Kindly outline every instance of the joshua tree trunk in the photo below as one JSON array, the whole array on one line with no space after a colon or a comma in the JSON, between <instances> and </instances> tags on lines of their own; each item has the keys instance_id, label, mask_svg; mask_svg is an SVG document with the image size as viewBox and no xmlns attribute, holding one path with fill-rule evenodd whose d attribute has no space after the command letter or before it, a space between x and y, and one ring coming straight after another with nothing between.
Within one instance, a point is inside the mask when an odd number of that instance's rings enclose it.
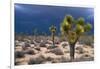
<instances>
[{"instance_id":1,"label":"joshua tree trunk","mask_svg":"<svg viewBox=\"0 0 100 69\"><path fill-rule=\"evenodd\" d=\"M71 44L70 45L70 60L73 61L74 60L75 50L75 43Z\"/></svg>"},{"instance_id":2,"label":"joshua tree trunk","mask_svg":"<svg viewBox=\"0 0 100 69\"><path fill-rule=\"evenodd\" d=\"M52 37L53 47L54 45L54 33L52 33Z\"/></svg>"}]
</instances>

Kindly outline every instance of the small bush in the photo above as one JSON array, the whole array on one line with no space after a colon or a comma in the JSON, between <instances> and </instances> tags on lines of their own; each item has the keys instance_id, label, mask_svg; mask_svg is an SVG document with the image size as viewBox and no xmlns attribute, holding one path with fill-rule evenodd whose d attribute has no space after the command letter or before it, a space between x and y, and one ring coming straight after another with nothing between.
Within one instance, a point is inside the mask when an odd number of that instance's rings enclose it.
<instances>
[{"instance_id":1,"label":"small bush","mask_svg":"<svg viewBox=\"0 0 100 69\"><path fill-rule=\"evenodd\" d=\"M25 43L25 47L31 47L29 43Z\"/></svg>"},{"instance_id":2,"label":"small bush","mask_svg":"<svg viewBox=\"0 0 100 69\"><path fill-rule=\"evenodd\" d=\"M79 43L91 46L93 46L94 40L92 36L84 36L80 38Z\"/></svg>"},{"instance_id":3,"label":"small bush","mask_svg":"<svg viewBox=\"0 0 100 69\"><path fill-rule=\"evenodd\" d=\"M79 51L79 54L83 54L84 52L83 48L82 47L78 47L75 49Z\"/></svg>"},{"instance_id":4,"label":"small bush","mask_svg":"<svg viewBox=\"0 0 100 69\"><path fill-rule=\"evenodd\" d=\"M40 63L45 62L46 58L42 55L41 54L37 55L37 57L30 58L29 62L27 63L30 64L42 64Z\"/></svg>"},{"instance_id":5,"label":"small bush","mask_svg":"<svg viewBox=\"0 0 100 69\"><path fill-rule=\"evenodd\" d=\"M36 47L35 49L39 51L40 51L40 47Z\"/></svg>"},{"instance_id":6,"label":"small bush","mask_svg":"<svg viewBox=\"0 0 100 69\"><path fill-rule=\"evenodd\" d=\"M31 58L28 63L29 64L41 64L44 60L44 58L40 57L36 57L38 58Z\"/></svg>"},{"instance_id":7,"label":"small bush","mask_svg":"<svg viewBox=\"0 0 100 69\"><path fill-rule=\"evenodd\" d=\"M24 52L20 51L16 51L15 54L15 58L20 58L24 57Z\"/></svg>"},{"instance_id":8,"label":"small bush","mask_svg":"<svg viewBox=\"0 0 100 69\"><path fill-rule=\"evenodd\" d=\"M38 46L42 47L46 47L45 43L40 43L40 45Z\"/></svg>"},{"instance_id":9,"label":"small bush","mask_svg":"<svg viewBox=\"0 0 100 69\"><path fill-rule=\"evenodd\" d=\"M24 53L28 54L32 54L31 55L35 54L34 50L28 50Z\"/></svg>"}]
</instances>

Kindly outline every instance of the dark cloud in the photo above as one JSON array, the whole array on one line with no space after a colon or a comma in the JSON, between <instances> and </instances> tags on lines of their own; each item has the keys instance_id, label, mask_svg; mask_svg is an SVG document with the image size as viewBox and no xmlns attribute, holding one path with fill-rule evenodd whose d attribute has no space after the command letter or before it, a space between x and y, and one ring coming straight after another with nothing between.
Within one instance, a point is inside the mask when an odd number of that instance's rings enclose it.
<instances>
[{"instance_id":1,"label":"dark cloud","mask_svg":"<svg viewBox=\"0 0 100 69\"><path fill-rule=\"evenodd\" d=\"M59 26L62 20L66 14L70 14L71 15L76 19L80 17L84 17L87 23L88 22L92 23L93 27L94 25L94 17L93 19L94 13L94 9L92 8L74 7L68 7L54 6L38 5L24 4L20 4L16 3L15 6L15 32L20 33L20 32L24 32L28 31L26 32L31 33L33 28L37 28L40 32L44 32L43 31L49 34L50 34L49 29L48 31L48 27L52 25L52 24L56 25L58 29L57 32L61 31L59 30ZM95 28L93 28L92 33L94 29Z\"/></svg>"}]
</instances>

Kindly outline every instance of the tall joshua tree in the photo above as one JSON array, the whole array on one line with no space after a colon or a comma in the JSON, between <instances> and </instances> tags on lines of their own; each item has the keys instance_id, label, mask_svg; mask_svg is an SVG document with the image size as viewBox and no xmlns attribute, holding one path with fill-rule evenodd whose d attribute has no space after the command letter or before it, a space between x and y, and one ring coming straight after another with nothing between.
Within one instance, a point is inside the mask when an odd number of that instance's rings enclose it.
<instances>
[{"instance_id":1,"label":"tall joshua tree","mask_svg":"<svg viewBox=\"0 0 100 69\"><path fill-rule=\"evenodd\" d=\"M61 24L61 28L60 26L61 32L62 34L67 37L68 43L69 41L70 51L70 57L72 62L74 59L75 49L75 45L78 40L79 39L82 34L83 36L83 33L89 32L91 30L92 26L90 23L85 23L85 22L84 18L81 17L76 20L75 21L71 15L68 15L67 17L66 15L62 23Z\"/></svg>"},{"instance_id":2,"label":"tall joshua tree","mask_svg":"<svg viewBox=\"0 0 100 69\"><path fill-rule=\"evenodd\" d=\"M53 47L54 45L54 38L56 30L56 28L53 24L49 29L51 33L52 37Z\"/></svg>"}]
</instances>

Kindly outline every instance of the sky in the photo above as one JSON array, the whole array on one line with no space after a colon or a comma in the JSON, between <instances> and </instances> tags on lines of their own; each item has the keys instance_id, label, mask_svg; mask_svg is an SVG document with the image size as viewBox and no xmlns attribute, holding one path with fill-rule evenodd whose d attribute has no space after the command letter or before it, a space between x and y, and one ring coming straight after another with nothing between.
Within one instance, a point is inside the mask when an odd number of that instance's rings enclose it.
<instances>
[{"instance_id":1,"label":"sky","mask_svg":"<svg viewBox=\"0 0 100 69\"><path fill-rule=\"evenodd\" d=\"M45 33L49 35L50 33L49 28L51 25L55 25L57 29L57 30L56 34L60 33L60 24L63 20L66 14L67 15L71 15L75 18L73 19L79 19L77 18L82 17L84 18L86 23L88 22L92 24L92 28L91 33L94 34L94 9L92 8L76 7L62 6L58 6L42 5L27 4L23 4L15 3L14 7L15 9L14 8L15 21L14 19L15 23L15 33L20 33L24 32L22 33L32 34L33 30L36 30L38 33L39 34Z\"/></svg>"}]
</instances>

